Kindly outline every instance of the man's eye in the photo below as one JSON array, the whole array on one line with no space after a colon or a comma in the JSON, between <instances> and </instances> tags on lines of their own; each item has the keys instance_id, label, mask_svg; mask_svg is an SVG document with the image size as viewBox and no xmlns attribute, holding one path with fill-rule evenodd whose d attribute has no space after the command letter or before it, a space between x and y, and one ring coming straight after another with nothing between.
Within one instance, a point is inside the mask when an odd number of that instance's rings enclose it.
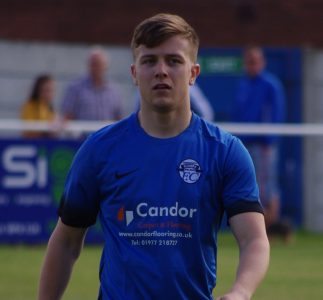
<instances>
[{"instance_id":1,"label":"man's eye","mask_svg":"<svg viewBox=\"0 0 323 300\"><path fill-rule=\"evenodd\" d=\"M148 58L149 59L144 59L142 62L142 64L153 64L154 63L154 59Z\"/></svg>"},{"instance_id":2,"label":"man's eye","mask_svg":"<svg viewBox=\"0 0 323 300\"><path fill-rule=\"evenodd\" d=\"M181 62L179 59L175 58L171 58L169 61L170 64L173 65L180 64Z\"/></svg>"}]
</instances>

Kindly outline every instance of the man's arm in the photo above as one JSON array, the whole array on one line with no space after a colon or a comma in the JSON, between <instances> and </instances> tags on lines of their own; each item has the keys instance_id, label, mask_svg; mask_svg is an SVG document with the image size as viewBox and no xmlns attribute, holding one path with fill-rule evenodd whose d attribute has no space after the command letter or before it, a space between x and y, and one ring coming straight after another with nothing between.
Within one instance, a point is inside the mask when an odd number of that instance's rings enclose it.
<instances>
[{"instance_id":1,"label":"man's arm","mask_svg":"<svg viewBox=\"0 0 323 300\"><path fill-rule=\"evenodd\" d=\"M273 82L273 84L271 94L271 102L272 100L271 106L272 104L271 111L271 120L268 120L274 123L280 123L284 122L286 117L285 114L285 103L286 101L283 86L280 81L277 80Z\"/></svg>"},{"instance_id":2,"label":"man's arm","mask_svg":"<svg viewBox=\"0 0 323 300\"><path fill-rule=\"evenodd\" d=\"M239 246L239 263L234 284L228 293L218 298L218 300L249 300L264 277L269 265L269 258L270 248L265 227L264 218L262 214L254 212L244 213L238 214L229 219L230 226L237 241Z\"/></svg>"},{"instance_id":3,"label":"man's arm","mask_svg":"<svg viewBox=\"0 0 323 300\"><path fill-rule=\"evenodd\" d=\"M73 266L81 251L83 246L86 229L84 228L78 228L67 226L59 220L55 229L49 240L48 244L47 251L42 269L40 278L38 300L57 300L61 298L66 288L72 271Z\"/></svg>"}]
</instances>

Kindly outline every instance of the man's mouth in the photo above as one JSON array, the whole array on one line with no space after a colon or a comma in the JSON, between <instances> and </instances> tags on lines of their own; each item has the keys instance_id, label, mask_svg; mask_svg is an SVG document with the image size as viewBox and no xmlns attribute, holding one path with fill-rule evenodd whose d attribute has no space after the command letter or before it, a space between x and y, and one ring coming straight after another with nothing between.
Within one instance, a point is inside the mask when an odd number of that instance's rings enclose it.
<instances>
[{"instance_id":1,"label":"man's mouth","mask_svg":"<svg viewBox=\"0 0 323 300\"><path fill-rule=\"evenodd\" d=\"M160 84L157 84L153 86L153 90L169 90L171 89L170 85L162 83L158 83Z\"/></svg>"}]
</instances>

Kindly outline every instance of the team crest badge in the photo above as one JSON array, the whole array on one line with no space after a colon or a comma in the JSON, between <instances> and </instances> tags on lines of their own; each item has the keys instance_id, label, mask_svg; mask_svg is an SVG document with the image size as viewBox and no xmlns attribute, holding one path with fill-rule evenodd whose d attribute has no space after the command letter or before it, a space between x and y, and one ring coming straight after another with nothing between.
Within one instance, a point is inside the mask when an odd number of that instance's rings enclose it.
<instances>
[{"instance_id":1,"label":"team crest badge","mask_svg":"<svg viewBox=\"0 0 323 300\"><path fill-rule=\"evenodd\" d=\"M202 172L200 165L194 160L190 159L186 159L180 163L178 170L181 177L186 183L194 183L198 181Z\"/></svg>"}]
</instances>

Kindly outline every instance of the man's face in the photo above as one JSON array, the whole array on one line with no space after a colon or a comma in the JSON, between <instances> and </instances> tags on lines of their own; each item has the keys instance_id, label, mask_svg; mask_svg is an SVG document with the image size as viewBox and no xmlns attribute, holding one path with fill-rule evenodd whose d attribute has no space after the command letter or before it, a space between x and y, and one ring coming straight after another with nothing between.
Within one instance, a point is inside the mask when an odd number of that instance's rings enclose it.
<instances>
[{"instance_id":1,"label":"man's face","mask_svg":"<svg viewBox=\"0 0 323 300\"><path fill-rule=\"evenodd\" d=\"M135 51L135 61L131 68L132 75L135 83L139 88L142 100L140 105L144 108L159 112L167 112L179 109L186 105L189 105L189 85L193 84L200 71L200 67L193 62L191 46L187 40L180 36L174 36L154 48L148 48L143 45L139 46Z\"/></svg>"},{"instance_id":2,"label":"man's face","mask_svg":"<svg viewBox=\"0 0 323 300\"><path fill-rule=\"evenodd\" d=\"M89 71L90 75L94 81L100 81L104 80L107 68L107 60L105 56L103 54L99 53L94 53L89 59Z\"/></svg>"},{"instance_id":3,"label":"man's face","mask_svg":"<svg viewBox=\"0 0 323 300\"><path fill-rule=\"evenodd\" d=\"M252 50L249 50L244 56L244 63L245 69L247 74L252 77L256 76L262 72L265 66L265 61L262 52L256 49Z\"/></svg>"}]
</instances>

